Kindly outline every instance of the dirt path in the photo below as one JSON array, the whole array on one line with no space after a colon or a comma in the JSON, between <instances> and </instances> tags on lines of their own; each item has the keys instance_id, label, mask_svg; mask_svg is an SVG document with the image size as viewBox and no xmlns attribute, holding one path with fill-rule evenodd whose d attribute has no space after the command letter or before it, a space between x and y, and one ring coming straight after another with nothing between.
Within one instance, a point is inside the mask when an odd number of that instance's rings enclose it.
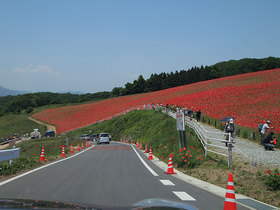
<instances>
[{"instance_id":1,"label":"dirt path","mask_svg":"<svg viewBox=\"0 0 280 210\"><path fill-rule=\"evenodd\" d=\"M30 117L27 118L29 119L37 123L37 124L41 124L46 126L47 128L47 130L54 130L55 132L56 133L57 133L56 128L55 126L48 124L42 122L34 118Z\"/></svg>"}]
</instances>

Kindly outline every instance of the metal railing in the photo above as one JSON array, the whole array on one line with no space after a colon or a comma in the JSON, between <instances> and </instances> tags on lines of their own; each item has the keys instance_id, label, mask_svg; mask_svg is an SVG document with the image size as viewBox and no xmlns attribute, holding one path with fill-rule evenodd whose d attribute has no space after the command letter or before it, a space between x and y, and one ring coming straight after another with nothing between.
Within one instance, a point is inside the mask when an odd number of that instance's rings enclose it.
<instances>
[{"instance_id":1,"label":"metal railing","mask_svg":"<svg viewBox=\"0 0 280 210\"><path fill-rule=\"evenodd\" d=\"M5 150L0 150L0 162L8 160L10 160L10 164L11 164L13 159L19 158L20 152L20 148L16 148L14 147L13 149Z\"/></svg>"},{"instance_id":2,"label":"metal railing","mask_svg":"<svg viewBox=\"0 0 280 210\"><path fill-rule=\"evenodd\" d=\"M214 132L208 131L199 123L195 120L196 119L186 117L185 120L186 125L194 131L199 139L205 151L205 156L206 158L208 152L214 153L228 158L228 164L231 168L232 166L232 150L233 146L232 144L234 143L231 138L232 138L230 133L218 132ZM171 110L166 110L165 112L175 118L175 112Z\"/></svg>"}]
</instances>

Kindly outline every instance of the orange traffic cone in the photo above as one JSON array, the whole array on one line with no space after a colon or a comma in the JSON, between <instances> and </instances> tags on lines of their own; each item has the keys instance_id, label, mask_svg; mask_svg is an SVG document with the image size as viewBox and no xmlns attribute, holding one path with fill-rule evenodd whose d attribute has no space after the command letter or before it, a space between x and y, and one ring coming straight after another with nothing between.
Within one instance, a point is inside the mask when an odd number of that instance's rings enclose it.
<instances>
[{"instance_id":1,"label":"orange traffic cone","mask_svg":"<svg viewBox=\"0 0 280 210\"><path fill-rule=\"evenodd\" d=\"M77 151L80 151L80 148L79 143L78 141Z\"/></svg>"},{"instance_id":2,"label":"orange traffic cone","mask_svg":"<svg viewBox=\"0 0 280 210\"><path fill-rule=\"evenodd\" d=\"M83 141L82 140L82 145L81 149L84 149Z\"/></svg>"},{"instance_id":3,"label":"orange traffic cone","mask_svg":"<svg viewBox=\"0 0 280 210\"><path fill-rule=\"evenodd\" d=\"M74 153L73 146L73 144L71 144L71 153Z\"/></svg>"},{"instance_id":4,"label":"orange traffic cone","mask_svg":"<svg viewBox=\"0 0 280 210\"><path fill-rule=\"evenodd\" d=\"M126 138L126 143L128 143L128 140Z\"/></svg>"},{"instance_id":5,"label":"orange traffic cone","mask_svg":"<svg viewBox=\"0 0 280 210\"><path fill-rule=\"evenodd\" d=\"M140 141L140 144L139 149L142 150L142 143Z\"/></svg>"},{"instance_id":6,"label":"orange traffic cone","mask_svg":"<svg viewBox=\"0 0 280 210\"><path fill-rule=\"evenodd\" d=\"M132 138L131 140L131 144L133 144Z\"/></svg>"},{"instance_id":7,"label":"orange traffic cone","mask_svg":"<svg viewBox=\"0 0 280 210\"><path fill-rule=\"evenodd\" d=\"M226 192L224 207L224 210L236 210L237 208L235 198L235 194L234 187L233 176L231 172L229 175L227 187Z\"/></svg>"},{"instance_id":8,"label":"orange traffic cone","mask_svg":"<svg viewBox=\"0 0 280 210\"><path fill-rule=\"evenodd\" d=\"M172 158L173 155L171 154L170 153L168 167L167 172L164 173L169 174L176 174L174 171L173 167Z\"/></svg>"},{"instance_id":9,"label":"orange traffic cone","mask_svg":"<svg viewBox=\"0 0 280 210\"><path fill-rule=\"evenodd\" d=\"M144 153L148 153L147 144L146 145Z\"/></svg>"},{"instance_id":10,"label":"orange traffic cone","mask_svg":"<svg viewBox=\"0 0 280 210\"><path fill-rule=\"evenodd\" d=\"M61 157L66 157L65 153L64 144L62 147L62 152Z\"/></svg>"},{"instance_id":11,"label":"orange traffic cone","mask_svg":"<svg viewBox=\"0 0 280 210\"><path fill-rule=\"evenodd\" d=\"M91 142L89 141L88 143L88 147L91 147Z\"/></svg>"},{"instance_id":12,"label":"orange traffic cone","mask_svg":"<svg viewBox=\"0 0 280 210\"><path fill-rule=\"evenodd\" d=\"M152 147L150 147L149 159L148 157L149 160L153 160L152 151Z\"/></svg>"},{"instance_id":13,"label":"orange traffic cone","mask_svg":"<svg viewBox=\"0 0 280 210\"><path fill-rule=\"evenodd\" d=\"M44 145L42 148L40 159L40 161L45 161L44 149Z\"/></svg>"},{"instance_id":14,"label":"orange traffic cone","mask_svg":"<svg viewBox=\"0 0 280 210\"><path fill-rule=\"evenodd\" d=\"M138 139L136 145L139 149L139 144Z\"/></svg>"}]
</instances>

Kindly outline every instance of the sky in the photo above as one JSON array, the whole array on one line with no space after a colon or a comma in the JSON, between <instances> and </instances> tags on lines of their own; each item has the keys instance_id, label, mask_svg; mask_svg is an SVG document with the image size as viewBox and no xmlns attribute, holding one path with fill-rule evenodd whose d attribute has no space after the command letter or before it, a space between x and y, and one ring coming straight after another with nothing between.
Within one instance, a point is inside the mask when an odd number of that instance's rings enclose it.
<instances>
[{"instance_id":1,"label":"sky","mask_svg":"<svg viewBox=\"0 0 280 210\"><path fill-rule=\"evenodd\" d=\"M218 62L234 59L251 58L280 57L280 0L203 0L78 0L0 0L0 86L11 89L37 92L42 91L61 92L66 91L77 91L85 93L92 93L102 91L110 91L115 87L123 87L128 82L132 82L141 75L146 79L153 73L169 72L204 65L212 65Z\"/></svg>"}]
</instances>

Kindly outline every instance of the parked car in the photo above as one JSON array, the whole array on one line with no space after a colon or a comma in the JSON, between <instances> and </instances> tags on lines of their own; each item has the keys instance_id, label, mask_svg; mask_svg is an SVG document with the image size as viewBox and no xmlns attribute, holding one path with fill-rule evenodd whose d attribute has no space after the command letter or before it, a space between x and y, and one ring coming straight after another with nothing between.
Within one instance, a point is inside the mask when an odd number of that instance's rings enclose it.
<instances>
[{"instance_id":1,"label":"parked car","mask_svg":"<svg viewBox=\"0 0 280 210\"><path fill-rule=\"evenodd\" d=\"M104 143L105 144L109 144L110 142L109 138L109 134L107 133L101 133L99 136L99 138L97 138L97 145Z\"/></svg>"},{"instance_id":2,"label":"parked car","mask_svg":"<svg viewBox=\"0 0 280 210\"><path fill-rule=\"evenodd\" d=\"M90 138L88 134L83 134L79 136L79 140L90 140Z\"/></svg>"},{"instance_id":3,"label":"parked car","mask_svg":"<svg viewBox=\"0 0 280 210\"><path fill-rule=\"evenodd\" d=\"M99 134L92 134L94 135L90 136L90 140L93 141L97 141L97 138L99 138Z\"/></svg>"},{"instance_id":4,"label":"parked car","mask_svg":"<svg viewBox=\"0 0 280 210\"><path fill-rule=\"evenodd\" d=\"M111 135L109 134L108 133L109 141L111 141Z\"/></svg>"},{"instance_id":5,"label":"parked car","mask_svg":"<svg viewBox=\"0 0 280 210\"><path fill-rule=\"evenodd\" d=\"M55 137L55 131L51 130L49 130L45 132L45 136L48 137Z\"/></svg>"}]
</instances>

